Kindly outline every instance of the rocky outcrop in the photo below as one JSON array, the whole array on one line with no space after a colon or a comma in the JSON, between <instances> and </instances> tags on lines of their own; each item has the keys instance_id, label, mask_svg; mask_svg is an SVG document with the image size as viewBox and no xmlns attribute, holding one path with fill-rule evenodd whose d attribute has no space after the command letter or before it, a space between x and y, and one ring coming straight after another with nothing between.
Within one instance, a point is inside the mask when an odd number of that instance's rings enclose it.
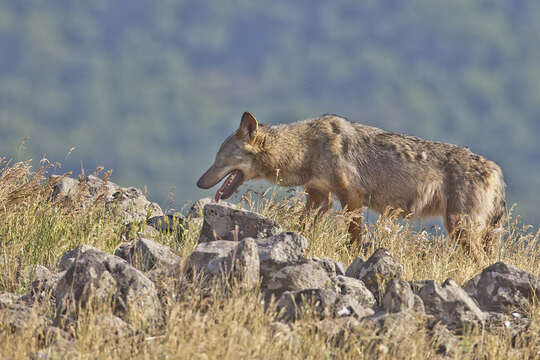
<instances>
[{"instance_id":1,"label":"rocky outcrop","mask_svg":"<svg viewBox=\"0 0 540 360\"><path fill-rule=\"evenodd\" d=\"M73 249L66 251L61 257L56 268L60 271L65 271L69 269L78 258L88 250L100 251L94 247L87 245L81 244L83 245L79 245Z\"/></svg>"},{"instance_id":2,"label":"rocky outcrop","mask_svg":"<svg viewBox=\"0 0 540 360\"><path fill-rule=\"evenodd\" d=\"M265 282L264 287L278 297L285 291L293 291L309 289L319 289L331 287L331 281L327 272L320 263L311 260L301 264L289 265L271 274L267 281Z\"/></svg>"},{"instance_id":3,"label":"rocky outcrop","mask_svg":"<svg viewBox=\"0 0 540 360\"><path fill-rule=\"evenodd\" d=\"M233 294L233 287L240 286L244 290L260 292L267 308L273 305L280 316L271 326L275 338L295 344L302 340L293 330L305 323L292 323L303 318L314 318L313 330L336 341L345 333L371 334L375 337L412 336L419 328L429 336L438 356L454 356L459 353L459 337L467 329L478 327L488 331L502 331L514 340L531 325L529 308L540 297L540 279L511 265L499 263L489 266L462 287L449 279L441 284L432 280L403 281L402 267L386 249L378 249L365 261L359 256L348 266L332 259L307 256L308 239L296 232L282 232L278 225L260 215L223 204L208 203L203 207L204 223L200 241L186 259L182 259L168 247L138 234L130 241L119 246L113 256L90 246L80 245L64 254L53 271L39 265L25 270L31 290L28 295L0 294L1 323L12 332L24 330L31 323L50 351L70 343L69 325L78 326L81 311L106 307L112 310L95 320L110 329L111 341L119 341L140 331L139 324L167 324L162 309L167 300L190 296L188 285L202 286L202 299ZM168 235L180 232L195 215L181 218L160 215L151 219L144 225ZM56 309L54 321L36 310L35 304L45 305ZM82 186L67 179L57 195L72 196L71 187ZM381 343L378 347L382 356L390 350Z\"/></svg>"},{"instance_id":4,"label":"rocky outcrop","mask_svg":"<svg viewBox=\"0 0 540 360\"><path fill-rule=\"evenodd\" d=\"M393 259L389 252L385 249L381 248L376 250L367 261L363 262L358 257L347 270L346 274L347 274L363 281L366 286L375 296L377 301L381 301L384 293L385 287L387 282L395 278L399 278L402 273L402 266Z\"/></svg>"},{"instance_id":5,"label":"rocky outcrop","mask_svg":"<svg viewBox=\"0 0 540 360\"><path fill-rule=\"evenodd\" d=\"M90 249L81 254L74 262L58 282L55 292L57 304L56 319L57 324L69 323L77 319L79 310L92 305L111 304L116 315L122 318L127 318L134 316L143 322L152 323L160 318L160 305L154 285L143 273L133 267L121 258L96 250Z\"/></svg>"},{"instance_id":6,"label":"rocky outcrop","mask_svg":"<svg viewBox=\"0 0 540 360\"><path fill-rule=\"evenodd\" d=\"M215 262L223 261L231 252L236 250L238 243L233 241L221 240L217 240L219 241L204 242L197 245L187 260L187 267L192 268L197 271L205 272L210 262Z\"/></svg>"},{"instance_id":7,"label":"rocky outcrop","mask_svg":"<svg viewBox=\"0 0 540 360\"><path fill-rule=\"evenodd\" d=\"M237 243L235 248L231 249L227 255L223 257L216 257L209 262L206 269L212 275L229 280L233 280L247 288L252 288L256 287L259 281L260 271L260 267L258 249L256 242L252 238L247 238Z\"/></svg>"},{"instance_id":8,"label":"rocky outcrop","mask_svg":"<svg viewBox=\"0 0 540 360\"><path fill-rule=\"evenodd\" d=\"M160 216L164 214L158 204L148 201L140 189L133 187L122 187L112 182L104 180L96 176L91 175L77 179L62 176L53 189L53 198L63 201L67 201L80 204L83 206L88 206L102 198L107 208L116 213L126 222L140 221L145 219L150 214L156 216Z\"/></svg>"},{"instance_id":9,"label":"rocky outcrop","mask_svg":"<svg viewBox=\"0 0 540 360\"><path fill-rule=\"evenodd\" d=\"M0 319L0 328L7 329L11 332L16 332L30 329L36 332L42 331L46 325L47 320L40 314L33 309L31 299L28 297L7 293L4 294L0 294L0 311L2 312L2 316Z\"/></svg>"},{"instance_id":10,"label":"rocky outcrop","mask_svg":"<svg viewBox=\"0 0 540 360\"><path fill-rule=\"evenodd\" d=\"M461 330L466 325L474 325L478 323L483 323L487 318L487 314L481 310L470 296L452 280L448 279L442 285L432 280L426 281L424 285L416 292L423 301L426 313L432 315L443 323L451 330Z\"/></svg>"},{"instance_id":11,"label":"rocky outcrop","mask_svg":"<svg viewBox=\"0 0 540 360\"><path fill-rule=\"evenodd\" d=\"M341 275L338 275L331 278L333 288L336 292L338 294L343 297L351 297L361 305L365 307L371 308L376 305L376 301L374 295L369 291L362 281L349 277Z\"/></svg>"},{"instance_id":12,"label":"rocky outcrop","mask_svg":"<svg viewBox=\"0 0 540 360\"><path fill-rule=\"evenodd\" d=\"M204 206L203 212L204 216L203 226L201 232L199 242L206 242L216 240L240 240L246 237L259 238L267 237L278 234L282 231L280 226L275 222L256 213L237 208L226 204L211 203Z\"/></svg>"},{"instance_id":13,"label":"rocky outcrop","mask_svg":"<svg viewBox=\"0 0 540 360\"><path fill-rule=\"evenodd\" d=\"M166 246L145 238L142 238L137 241L120 245L113 255L115 255L125 260L139 270L148 271L158 266L180 266L181 258L172 252L170 248Z\"/></svg>"},{"instance_id":14,"label":"rocky outcrop","mask_svg":"<svg viewBox=\"0 0 540 360\"><path fill-rule=\"evenodd\" d=\"M307 239L303 236L294 232L284 232L277 235L259 239L255 239L259 250L261 273L263 280L267 279L275 272L287 266L302 263L305 259L305 254L307 247Z\"/></svg>"},{"instance_id":15,"label":"rocky outcrop","mask_svg":"<svg viewBox=\"0 0 540 360\"><path fill-rule=\"evenodd\" d=\"M326 271L330 276L343 275L345 275L346 268L344 263L325 257L312 257L311 260L320 264Z\"/></svg>"},{"instance_id":16,"label":"rocky outcrop","mask_svg":"<svg viewBox=\"0 0 540 360\"><path fill-rule=\"evenodd\" d=\"M521 270L511 265L502 262L498 262L486 268L479 274L465 284L464 289L470 296L476 300L481 308L486 311L505 313L509 314L513 312L523 313L530 308L530 305L540 297L540 278L530 273Z\"/></svg>"},{"instance_id":17,"label":"rocky outcrop","mask_svg":"<svg viewBox=\"0 0 540 360\"><path fill-rule=\"evenodd\" d=\"M251 288L255 287L259 283L260 272L259 249L254 239L250 238L246 238L241 241L228 241L224 240L199 243L188 259L187 264L189 268L218 279L225 279L238 281L245 286Z\"/></svg>"},{"instance_id":18,"label":"rocky outcrop","mask_svg":"<svg viewBox=\"0 0 540 360\"><path fill-rule=\"evenodd\" d=\"M409 283L402 280L392 279L388 284L382 301L382 305L385 311L389 313L395 313L403 311L408 311L414 308L416 299L414 294Z\"/></svg>"}]
</instances>

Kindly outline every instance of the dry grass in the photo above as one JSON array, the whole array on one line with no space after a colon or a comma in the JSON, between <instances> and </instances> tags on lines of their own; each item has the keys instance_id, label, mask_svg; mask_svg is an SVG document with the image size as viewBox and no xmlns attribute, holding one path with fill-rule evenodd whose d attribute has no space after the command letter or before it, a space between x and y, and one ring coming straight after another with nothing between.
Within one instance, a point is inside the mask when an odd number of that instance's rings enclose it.
<instances>
[{"instance_id":1,"label":"dry grass","mask_svg":"<svg viewBox=\"0 0 540 360\"><path fill-rule=\"evenodd\" d=\"M265 309L260 293L235 289L227 296L215 291L208 297L195 282L185 284L181 294L166 293L163 326L140 332L136 328L130 336L117 337L101 318L112 309L93 309L81 317L79 328L71 331L73 345L69 347L50 347L45 358L98 358L140 359L213 358L299 359L332 358L423 359L436 357L433 341L421 323L409 321L386 333L377 335L372 329L364 328L344 332L337 336L329 336L322 332L317 319L308 316L294 324L292 333L276 332L271 324L276 321L276 313ZM28 163L17 163L10 166L4 163L0 170L0 292L26 293L29 289L28 270L39 263L53 270L62 253L78 244L88 244L111 253L121 241L122 224L99 201L87 207L51 201L52 183L46 181L46 169L31 172ZM507 224L506 240L499 245L496 259L473 260L444 236L415 231L410 225L388 214L365 228L371 245L368 255L376 248L385 247L403 267L405 280L432 279L443 281L449 277L461 284L498 259L540 276L538 241L539 234L513 220ZM271 192L264 201L250 193L243 199L246 206L278 221L284 229L302 232L309 240L309 255L326 256L349 264L358 255L347 247L347 216L338 212L320 216L316 221L311 217L303 218L303 201L297 196L279 199ZM462 337L455 358L516 359L536 357L537 343L540 339L540 311L535 307L531 312L532 324L524 334L513 341L509 334L471 331ZM46 302L34 305L34 313L23 330L14 331L4 326L8 310L0 309L0 358L24 359L48 346L38 319L40 314L54 314L54 309ZM186 257L195 246L200 228L193 222L181 243L176 242L176 233L170 236L160 235L156 240L171 246L181 257Z\"/></svg>"}]
</instances>

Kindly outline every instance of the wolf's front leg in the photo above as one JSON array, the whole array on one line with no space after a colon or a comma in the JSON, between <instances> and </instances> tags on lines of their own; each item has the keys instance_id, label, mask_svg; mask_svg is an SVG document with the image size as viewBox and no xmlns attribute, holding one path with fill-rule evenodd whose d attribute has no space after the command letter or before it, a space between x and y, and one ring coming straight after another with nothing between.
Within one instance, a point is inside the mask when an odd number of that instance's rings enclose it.
<instances>
[{"instance_id":1,"label":"wolf's front leg","mask_svg":"<svg viewBox=\"0 0 540 360\"><path fill-rule=\"evenodd\" d=\"M347 211L354 212L353 216L349 225L348 232L350 233L351 239L350 241L351 245L362 245L362 225L363 217L361 212L363 205L363 194L359 193L346 193L338 195L343 209L346 209Z\"/></svg>"},{"instance_id":2,"label":"wolf's front leg","mask_svg":"<svg viewBox=\"0 0 540 360\"><path fill-rule=\"evenodd\" d=\"M314 211L318 211L314 215L315 222L319 216L325 213L330 210L333 204L333 200L330 192L323 191L313 188L306 187L304 190L306 193L307 200L306 207L305 211L301 218L301 222L304 229L305 229L309 219L313 214Z\"/></svg>"},{"instance_id":3,"label":"wolf's front leg","mask_svg":"<svg viewBox=\"0 0 540 360\"><path fill-rule=\"evenodd\" d=\"M311 211L319 209L318 215L327 212L332 207L333 203L332 197L330 192L326 191L322 191L315 188L304 188L307 195L307 203L306 205L307 211Z\"/></svg>"}]
</instances>

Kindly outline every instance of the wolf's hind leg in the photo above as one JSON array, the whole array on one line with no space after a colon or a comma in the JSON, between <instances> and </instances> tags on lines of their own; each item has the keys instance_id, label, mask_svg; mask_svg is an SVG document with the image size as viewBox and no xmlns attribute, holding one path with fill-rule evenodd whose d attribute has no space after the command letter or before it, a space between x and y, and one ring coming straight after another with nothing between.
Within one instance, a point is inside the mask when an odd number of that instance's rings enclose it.
<instances>
[{"instance_id":1,"label":"wolf's hind leg","mask_svg":"<svg viewBox=\"0 0 540 360\"><path fill-rule=\"evenodd\" d=\"M478 231L478 227L474 225L468 215L464 215L463 213L453 212L447 211L444 223L450 238L455 242L461 245L462 248L470 255L477 259L480 259L482 255L485 255L484 250L479 242L481 236Z\"/></svg>"}]
</instances>

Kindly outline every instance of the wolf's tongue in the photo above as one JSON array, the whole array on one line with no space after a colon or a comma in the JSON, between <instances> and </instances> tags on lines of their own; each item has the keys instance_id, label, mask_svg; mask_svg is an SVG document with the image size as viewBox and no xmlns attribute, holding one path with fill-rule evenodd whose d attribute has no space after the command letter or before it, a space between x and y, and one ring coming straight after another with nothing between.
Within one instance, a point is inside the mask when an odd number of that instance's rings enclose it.
<instances>
[{"instance_id":1,"label":"wolf's tongue","mask_svg":"<svg viewBox=\"0 0 540 360\"><path fill-rule=\"evenodd\" d=\"M230 185L231 179L231 173L223 183L219 189L216 193L214 199L218 203L222 195L226 188Z\"/></svg>"}]
</instances>

